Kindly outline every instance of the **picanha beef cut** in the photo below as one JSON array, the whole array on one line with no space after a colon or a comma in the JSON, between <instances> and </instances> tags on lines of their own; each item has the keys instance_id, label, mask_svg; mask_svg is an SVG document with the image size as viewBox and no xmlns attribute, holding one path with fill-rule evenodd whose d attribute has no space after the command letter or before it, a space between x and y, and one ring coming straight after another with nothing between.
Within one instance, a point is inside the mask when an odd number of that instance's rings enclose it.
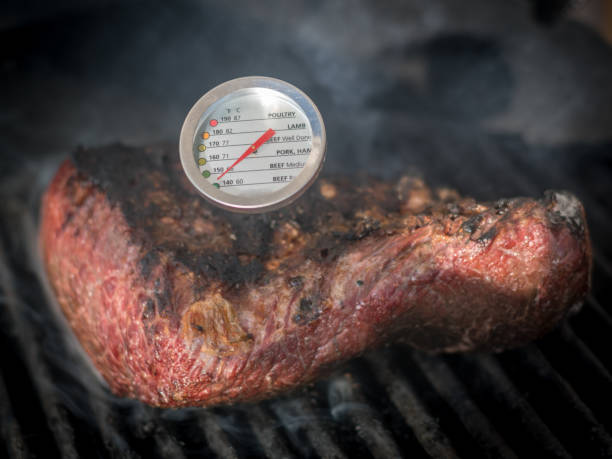
<instances>
[{"instance_id":1,"label":"picanha beef cut","mask_svg":"<svg viewBox=\"0 0 612 459\"><path fill-rule=\"evenodd\" d=\"M180 169L175 151L165 147L142 149L119 146L79 151L62 165L43 198L40 235L47 274L64 313L88 355L115 393L162 407L197 406L260 399L310 381L327 370L373 346L397 339L427 351L444 352L503 349L524 344L546 333L585 298L590 282L591 252L583 209L577 198L566 192L547 192L542 199L516 198L481 204L447 189L430 190L418 178L404 177L392 184L367 178L322 178L291 207L261 215L240 215L214 208L196 194Z\"/></svg>"}]
</instances>

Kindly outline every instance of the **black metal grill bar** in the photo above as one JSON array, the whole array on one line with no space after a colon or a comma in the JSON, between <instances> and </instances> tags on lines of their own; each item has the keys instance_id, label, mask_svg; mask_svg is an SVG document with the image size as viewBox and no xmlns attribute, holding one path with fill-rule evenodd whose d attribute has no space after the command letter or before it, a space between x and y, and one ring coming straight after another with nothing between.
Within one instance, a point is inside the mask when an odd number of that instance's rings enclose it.
<instances>
[{"instance_id":1,"label":"black metal grill bar","mask_svg":"<svg viewBox=\"0 0 612 459\"><path fill-rule=\"evenodd\" d=\"M588 296L582 309L579 313L569 318L567 322L571 325L572 330L575 334L584 344L606 369L608 373L612 375L612 354L610 354L610 334L612 330L612 320L596 301L593 297Z\"/></svg>"},{"instance_id":2,"label":"black metal grill bar","mask_svg":"<svg viewBox=\"0 0 612 459\"><path fill-rule=\"evenodd\" d=\"M176 441L162 425L158 425L155 431L154 438L155 443L159 452L159 456L162 458L185 459L186 457L184 454L182 449Z\"/></svg>"},{"instance_id":3,"label":"black metal grill bar","mask_svg":"<svg viewBox=\"0 0 612 459\"><path fill-rule=\"evenodd\" d=\"M594 249L593 258L594 256L595 265L604 272L605 272L608 278L612 278L612 262L611 262L604 257L599 254L600 253L595 250Z\"/></svg>"},{"instance_id":4,"label":"black metal grill bar","mask_svg":"<svg viewBox=\"0 0 612 459\"><path fill-rule=\"evenodd\" d=\"M290 450L285 441L279 433L279 427L277 422L259 405L251 405L245 408L245 412L250 423L251 427L265 454L269 458L291 458L296 456Z\"/></svg>"},{"instance_id":5,"label":"black metal grill bar","mask_svg":"<svg viewBox=\"0 0 612 459\"><path fill-rule=\"evenodd\" d=\"M587 295L584 306L580 312L568 318L573 330L604 366L612 375L612 357L609 351L609 336L612 329L612 313L599 302L598 298L609 298L612 294L612 290L610 282L612 274L607 272L607 268L602 264L600 259L595 255L595 260L593 272L593 289L591 293Z\"/></svg>"},{"instance_id":6,"label":"black metal grill bar","mask_svg":"<svg viewBox=\"0 0 612 459\"><path fill-rule=\"evenodd\" d=\"M569 458L570 455L533 408L518 391L516 387L506 374L497 361L490 355L481 354L477 355L472 355L468 354L461 357L465 360L477 366L486 384L486 390L494 393L497 399L503 400L506 409L519 412L521 421L525 426L527 432L531 435L538 445L542 447L546 452L560 458Z\"/></svg>"},{"instance_id":7,"label":"black metal grill bar","mask_svg":"<svg viewBox=\"0 0 612 459\"><path fill-rule=\"evenodd\" d=\"M321 416L316 413L311 404L305 397L296 395L296 396L286 400L282 400L273 404L273 409L285 427L289 432L299 429L304 431L307 440L309 444L320 457L329 459L334 458L341 459L346 457L344 454L334 442L322 424L321 420ZM303 450L299 437L294 440L290 437L297 449ZM310 451L304 451L304 456L309 456Z\"/></svg>"},{"instance_id":8,"label":"black metal grill bar","mask_svg":"<svg viewBox=\"0 0 612 459\"><path fill-rule=\"evenodd\" d=\"M513 189L518 186L522 193L534 194L539 194L541 191L537 185L537 180L529 172L533 173L534 164L528 164L518 165L514 162L508 160L505 152L500 149L496 142L485 140L486 145L479 145L471 150L472 156L472 164L477 165L477 169L473 172L479 181L485 181L489 186L499 183L507 188ZM462 170L461 165L458 160L458 155L446 148L443 144L440 149L446 161L450 164L452 169ZM448 177L455 186L459 185L454 179L452 173ZM549 171L539 170L538 174L549 173Z\"/></svg>"},{"instance_id":9,"label":"black metal grill bar","mask_svg":"<svg viewBox=\"0 0 612 459\"><path fill-rule=\"evenodd\" d=\"M594 252L593 288L594 288L591 294L587 296L587 304L595 310L608 327L612 327L612 311L609 306L607 308L602 305L597 298L610 298L612 295L612 285L610 281L612 280L612 264L598 255L598 253Z\"/></svg>"},{"instance_id":10,"label":"black metal grill bar","mask_svg":"<svg viewBox=\"0 0 612 459\"><path fill-rule=\"evenodd\" d=\"M0 434L4 441L9 457L19 459L29 457L29 453L23 438L17 419L14 417L8 392L5 385L2 373L0 373Z\"/></svg>"},{"instance_id":11,"label":"black metal grill bar","mask_svg":"<svg viewBox=\"0 0 612 459\"><path fill-rule=\"evenodd\" d=\"M23 351L27 366L35 386L39 394L43 409L46 415L49 428L55 437L56 443L63 457L71 459L78 457L75 445L73 430L52 389L53 385L46 365L40 353L36 339L32 332L31 328L24 324L18 310L19 304L18 297L13 287L15 285L6 261L5 248L0 240L0 284L6 296L6 306L16 330L16 337L20 347Z\"/></svg>"},{"instance_id":12,"label":"black metal grill bar","mask_svg":"<svg viewBox=\"0 0 612 459\"><path fill-rule=\"evenodd\" d=\"M108 399L99 393L95 394L88 385L81 386L85 389L88 401L92 408L91 413L96 422L96 427L102 438L104 445L111 457L134 458L140 457L130 447L124 437L120 434L117 426L118 420L115 413L110 407ZM21 220L24 233L28 234L30 240L34 240L37 233L37 229L30 215L24 215ZM26 246L26 255L30 262L30 266L35 271L43 268L36 262L39 255L36 251L34 246ZM56 300L48 295L51 289L46 280L45 273L41 272L37 272L37 278L43 291L47 294L48 306ZM91 371L87 368L82 371Z\"/></svg>"},{"instance_id":13,"label":"black metal grill bar","mask_svg":"<svg viewBox=\"0 0 612 459\"><path fill-rule=\"evenodd\" d=\"M415 351L412 355L418 365L438 392L455 411L468 430L486 454L492 457L507 458L516 458L517 456L493 427L487 418L471 399L460 382L441 359L426 356Z\"/></svg>"},{"instance_id":14,"label":"black metal grill bar","mask_svg":"<svg viewBox=\"0 0 612 459\"><path fill-rule=\"evenodd\" d=\"M591 235L592 252L592 256L594 265L594 269L598 269L605 273L608 278L612 278L612 262L607 255L603 254L601 250L599 250L597 242L593 240ZM588 214L588 208L587 211Z\"/></svg>"},{"instance_id":15,"label":"black metal grill bar","mask_svg":"<svg viewBox=\"0 0 612 459\"><path fill-rule=\"evenodd\" d=\"M136 459L141 456L134 452L124 437L119 432L116 416L115 412L109 407L109 401L96 396L89 391L89 401L92 407L92 412L101 435L105 446L111 457L118 457L130 459Z\"/></svg>"},{"instance_id":16,"label":"black metal grill bar","mask_svg":"<svg viewBox=\"0 0 612 459\"><path fill-rule=\"evenodd\" d=\"M457 458L458 456L450 441L442 431L437 421L428 411L417 395L413 387L402 376L391 370L392 366L387 356L381 352L367 357L368 362L372 367L376 376L387 389L391 400L403 417L407 425L412 429L423 448L432 458Z\"/></svg>"},{"instance_id":17,"label":"black metal grill bar","mask_svg":"<svg viewBox=\"0 0 612 459\"><path fill-rule=\"evenodd\" d=\"M555 161L547 161L544 169L542 162L537 160L527 162L518 154L512 155L513 161L508 160L509 156L497 146L500 144L496 141L485 141L487 148L474 148L473 164L478 165L477 176L491 185L498 184L504 185L509 189L518 186L522 193L536 194L542 191L537 184L541 182L540 178L555 175L562 178L563 188L573 184L576 190L584 189L581 184L577 184L574 177L569 177L563 172ZM535 356L528 352L530 359L537 359L541 364L545 363L548 369L549 377L553 377L561 391L568 397L572 404L590 424L592 429L603 443L605 448L609 449L609 437L587 406L578 396L573 389L545 360L541 354ZM595 228L604 228L606 223L610 223L610 218L600 205L588 196L581 196L584 200L590 217L596 221ZM607 261L600 250L595 250L596 258L606 265ZM443 153L447 155L448 159L456 163L456 158L445 149L441 149ZM586 345L582 349L589 355L593 355ZM537 364L532 370L538 371Z\"/></svg>"},{"instance_id":18,"label":"black metal grill bar","mask_svg":"<svg viewBox=\"0 0 612 459\"><path fill-rule=\"evenodd\" d=\"M86 393L86 401L90 404L91 408L90 412L96 427L101 436L104 446L111 457L134 458L139 458L140 456L134 452L122 434L120 434L118 425L119 423L116 413L112 408L108 399L108 394L101 394L102 388L97 391L93 390L89 385L83 384L82 386ZM43 273L39 273L39 280L41 284L45 283ZM78 371L90 372L91 368L83 368ZM49 305L51 308L51 302L56 300L48 297ZM42 286L49 291L47 285ZM74 365L78 366L80 363L75 362Z\"/></svg>"},{"instance_id":19,"label":"black metal grill bar","mask_svg":"<svg viewBox=\"0 0 612 459\"><path fill-rule=\"evenodd\" d=\"M592 294L588 294L586 304L598 315L599 319L605 322L608 327L612 328L612 318L609 313L599 302Z\"/></svg>"},{"instance_id":20,"label":"black metal grill bar","mask_svg":"<svg viewBox=\"0 0 612 459\"><path fill-rule=\"evenodd\" d=\"M332 377L328 383L330 406L334 418L345 418L355 426L355 431L364 442L373 457L382 459L392 457L400 457L399 449L391 434L384 426L377 412L368 403L355 382L350 375Z\"/></svg>"},{"instance_id":21,"label":"black metal grill bar","mask_svg":"<svg viewBox=\"0 0 612 459\"><path fill-rule=\"evenodd\" d=\"M580 398L589 408L599 423L605 428L609 429L612 425L612 399L601 395L608 393L612 384L612 378L607 370L596 357L591 354L591 350L585 347L578 336L574 335L570 326L566 325L562 328L554 331L545 338L534 343L542 352L557 371L569 383Z\"/></svg>"},{"instance_id":22,"label":"black metal grill bar","mask_svg":"<svg viewBox=\"0 0 612 459\"><path fill-rule=\"evenodd\" d=\"M576 349L584 361L590 365L598 375L601 378L612 388L612 376L605 366L575 332L570 324L566 322L560 329L559 335L570 345Z\"/></svg>"},{"instance_id":23,"label":"black metal grill bar","mask_svg":"<svg viewBox=\"0 0 612 459\"><path fill-rule=\"evenodd\" d=\"M558 161L548 161L544 164L541 160L534 160L526 163L524 155L511 155L516 162L510 161L504 152L498 150L495 156L493 167L500 167L500 170L508 171L508 174L494 174L504 180L513 180L524 192L537 193L541 191L537 185L538 177L551 176L560 179L562 186L580 190L584 188L577 180L575 175L564 173ZM579 333L573 331L568 325L561 334L564 339L575 348L589 365L605 380L609 380L609 372L590 347L579 337ZM607 227L612 223L612 219L604 207L588 193L582 193L581 197L585 204L588 219L593 218L596 222L594 228L600 228ZM595 247L593 253L597 269L603 269L608 278L612 277L612 266L602 251ZM608 325L612 327L612 320L608 312L600 306L596 311ZM492 160L491 155L485 155L481 164L491 164ZM587 304L592 305L595 300L590 294L591 300L587 300ZM607 348L601 352L608 352Z\"/></svg>"},{"instance_id":24,"label":"black metal grill bar","mask_svg":"<svg viewBox=\"0 0 612 459\"><path fill-rule=\"evenodd\" d=\"M219 458L236 459L238 458L237 452L229 440L226 434L221 427L218 417L211 410L198 410L196 416L197 422L200 428L204 433L208 446Z\"/></svg>"},{"instance_id":25,"label":"black metal grill bar","mask_svg":"<svg viewBox=\"0 0 612 459\"><path fill-rule=\"evenodd\" d=\"M574 389L560 373L550 364L548 360L536 346L533 344L519 350L523 354L525 362L533 374L537 374L542 378L553 383L557 389L570 404L576 414L580 416L589 426L590 433L592 440L597 442L604 449L607 456L612 457L612 439L607 432L595 417L589 407L583 402Z\"/></svg>"},{"instance_id":26,"label":"black metal grill bar","mask_svg":"<svg viewBox=\"0 0 612 459\"><path fill-rule=\"evenodd\" d=\"M138 435L144 438L149 442L155 444L155 454L161 458L185 459L184 452L173 435L168 430L158 414L158 410L138 402L134 402L130 409L130 413L132 417L133 428L137 431Z\"/></svg>"}]
</instances>

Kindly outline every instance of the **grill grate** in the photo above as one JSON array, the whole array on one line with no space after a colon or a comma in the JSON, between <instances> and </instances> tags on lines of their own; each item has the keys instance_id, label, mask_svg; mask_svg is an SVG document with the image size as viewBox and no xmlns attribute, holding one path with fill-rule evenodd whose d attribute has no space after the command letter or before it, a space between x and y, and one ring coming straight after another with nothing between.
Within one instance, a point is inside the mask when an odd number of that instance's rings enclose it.
<instances>
[{"instance_id":1,"label":"grill grate","mask_svg":"<svg viewBox=\"0 0 612 459\"><path fill-rule=\"evenodd\" d=\"M331 379L327 390L332 416L342 422L346 422L354 427L356 433L366 446L374 458L398 457L399 449L391 434L384 425L377 411L365 397L359 383L356 384L350 374Z\"/></svg>"},{"instance_id":2,"label":"grill grate","mask_svg":"<svg viewBox=\"0 0 612 459\"><path fill-rule=\"evenodd\" d=\"M350 458L427 457L612 457L612 355L609 351L612 332L612 244L608 241L612 225L609 176L599 165L608 164L612 143L547 147L529 144L517 135L481 131L478 120L438 119L435 110L416 123L410 108L381 114L389 134L375 145L388 164L399 164L398 156L409 146L418 153L412 157L427 178L485 199L521 194L536 196L548 188L566 188L578 194L586 208L595 248L593 289L581 311L548 336L528 346L499 354L430 356L397 344L349 362L340 372L289 395L256 404L206 409L158 410L132 401L117 399L90 374L70 342L63 324L52 312L37 274L37 255L29 241L35 240L35 200L41 194L29 188L40 177L26 167L8 182L0 182L0 362L0 453L12 458L33 457L193 458L292 457ZM410 74L413 63L417 68L426 51L401 71ZM402 58L417 51L402 49ZM577 52L569 45L566 53ZM70 362L71 371L62 362Z\"/></svg>"},{"instance_id":3,"label":"grill grate","mask_svg":"<svg viewBox=\"0 0 612 459\"><path fill-rule=\"evenodd\" d=\"M411 428L422 447L432 457L458 457L450 441L441 428L437 420L430 414L428 409L411 383L393 371L390 359L385 355L380 355L369 359L374 371L381 380L382 384L387 388L389 395L395 406L402 416L407 425Z\"/></svg>"},{"instance_id":4,"label":"grill grate","mask_svg":"<svg viewBox=\"0 0 612 459\"><path fill-rule=\"evenodd\" d=\"M445 356L432 357L400 346L382 350L351 362L343 372L297 394L254 405L231 408L181 410L170 414L132 402L120 402L101 388L93 389L71 382L85 392L77 408L58 391L66 378L41 347L43 340L36 332L41 323L54 330L50 336L57 337L62 331L41 300L40 286L33 292L35 271L24 271L25 248L10 237L15 233L2 233L0 276L3 305L1 313L3 328L15 332L3 336L5 348L17 351L13 360L3 362L0 384L0 425L8 457L40 456L83 457L93 443L110 457L355 457L397 457L408 452L415 457L520 457L536 451L543 457L612 456L612 416L608 400L600 396L612 388L611 361L608 348L612 317L597 298L610 298L608 261L602 250L596 259L594 289L582 311L549 336L535 344L497 355ZM471 170L480 181L483 194L494 184L531 195L541 191L537 178L545 173L537 164L520 165L521 159L499 160L508 156L493 139L485 139L473 155L477 170ZM14 403L21 404L15 382L25 377L35 393L32 404L40 417L32 426L31 416L15 416ZM582 197L591 218L590 206L599 206L601 212L592 216L592 225L603 227L608 223L600 204L589 199L582 187ZM443 160L460 167L455 152L440 144ZM566 184L565 175L554 179ZM448 175L448 183L460 180ZM40 315L28 316L28 310ZM68 354L66 347L57 347Z\"/></svg>"},{"instance_id":5,"label":"grill grate","mask_svg":"<svg viewBox=\"0 0 612 459\"><path fill-rule=\"evenodd\" d=\"M593 291L582 311L553 333L536 344L497 355L460 355L432 357L397 345L351 362L344 371L297 394L258 404L238 407L167 412L116 399L103 388L89 388L74 381L67 382L84 392L76 402L63 395L67 377L41 347L47 338L38 336L37 329L43 322L55 339L63 332L42 301L42 291L35 281L35 270L25 271L23 260L31 256L12 238L14 233L4 232L0 249L1 316L3 328L14 332L3 334L4 348L16 351L13 359L3 360L0 382L0 428L9 457L43 456L84 457L92 445L99 445L99 454L110 457L355 457L395 457L408 454L418 457L520 457L535 452L544 457L612 457L610 400L600 397L612 388L611 361L608 348L612 317L597 298L610 298L608 259L602 254L596 260ZM471 171L480 179L483 194L492 183L530 194L541 192L537 179L544 172L532 163L528 173L508 160L497 161L508 152L498 151L496 156L484 153L500 146L487 138L473 155L479 168ZM16 393L23 378L31 385L34 416L15 415L14 406L23 402ZM439 145L445 162L460 166L453 151ZM592 218L592 225L606 226L602 207ZM590 206L602 206L585 196L581 194L590 217ZM64 343L56 348L70 356ZM10 216L25 222L24 215ZM448 175L448 183L458 180ZM555 178L565 183L565 176Z\"/></svg>"},{"instance_id":6,"label":"grill grate","mask_svg":"<svg viewBox=\"0 0 612 459\"><path fill-rule=\"evenodd\" d=\"M526 400L513 382L507 375L495 357L486 355L477 356L451 357L446 359L448 363L456 374L464 375L471 383L467 388L471 397L481 406L493 424L503 426L504 435L508 442L520 457L528 456L530 452L542 449L543 456L570 457L566 450L535 410Z\"/></svg>"},{"instance_id":7,"label":"grill grate","mask_svg":"<svg viewBox=\"0 0 612 459\"><path fill-rule=\"evenodd\" d=\"M427 358L423 355L414 352L414 357L418 365L425 374L430 383L455 411L468 431L486 455L491 457L506 458L513 458L517 457L507 445L481 411L467 394L462 384L441 359Z\"/></svg>"},{"instance_id":8,"label":"grill grate","mask_svg":"<svg viewBox=\"0 0 612 459\"><path fill-rule=\"evenodd\" d=\"M220 427L219 422L215 414L209 411L201 411L196 415L197 425L200 431L204 433L207 444L217 457L224 457L230 459L238 458L238 455L222 428Z\"/></svg>"},{"instance_id":9,"label":"grill grate","mask_svg":"<svg viewBox=\"0 0 612 459\"><path fill-rule=\"evenodd\" d=\"M19 425L13 413L9 396L3 380L0 374L0 432L9 456L19 458L24 457L28 457L28 451L23 439Z\"/></svg>"},{"instance_id":10,"label":"grill grate","mask_svg":"<svg viewBox=\"0 0 612 459\"><path fill-rule=\"evenodd\" d=\"M19 316L19 298L14 288L16 285L8 266L5 262L5 249L0 245L0 285L4 293L5 303L5 309L8 313L14 328L19 350L24 353L24 358L33 383L40 397L40 401L50 429L58 447L64 458L78 458L74 444L74 437L72 425L67 421L64 405L59 403L53 390L49 390L52 384L46 364L42 359L37 346L30 344L38 342L32 328L24 323Z\"/></svg>"}]
</instances>

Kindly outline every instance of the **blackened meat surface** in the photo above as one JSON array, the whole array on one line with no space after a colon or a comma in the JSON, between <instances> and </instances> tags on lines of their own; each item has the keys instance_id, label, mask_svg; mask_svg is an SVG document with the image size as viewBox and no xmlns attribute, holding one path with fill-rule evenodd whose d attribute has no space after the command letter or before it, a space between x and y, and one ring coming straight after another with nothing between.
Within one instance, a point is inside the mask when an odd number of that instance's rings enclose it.
<instances>
[{"instance_id":1,"label":"blackened meat surface","mask_svg":"<svg viewBox=\"0 0 612 459\"><path fill-rule=\"evenodd\" d=\"M160 406L204 405L259 399L307 382L335 365L387 340L401 340L429 351L498 350L528 342L552 329L588 293L591 256L584 212L578 200L567 192L549 192L540 200L517 198L481 204L447 189L430 190L419 178L405 177L393 183L362 177L321 179L301 198L289 208L261 215L240 215L213 208L197 195L181 171L176 152L164 146L140 149L118 145L77 152L62 165L44 197L40 233L46 271L64 312L81 343L114 392Z\"/></svg>"}]
</instances>

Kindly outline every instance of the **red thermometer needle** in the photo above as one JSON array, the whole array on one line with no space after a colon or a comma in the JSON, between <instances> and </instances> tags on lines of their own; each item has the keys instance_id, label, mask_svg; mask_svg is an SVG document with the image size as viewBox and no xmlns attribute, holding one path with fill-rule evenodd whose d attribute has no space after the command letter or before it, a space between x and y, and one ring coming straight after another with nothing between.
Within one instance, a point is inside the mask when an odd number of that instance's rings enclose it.
<instances>
[{"instance_id":1,"label":"red thermometer needle","mask_svg":"<svg viewBox=\"0 0 612 459\"><path fill-rule=\"evenodd\" d=\"M220 175L218 176L216 180L220 180L223 176L238 164L254 152L262 145L272 137L275 133L274 129L269 128L266 132L255 141L235 162Z\"/></svg>"}]
</instances>

